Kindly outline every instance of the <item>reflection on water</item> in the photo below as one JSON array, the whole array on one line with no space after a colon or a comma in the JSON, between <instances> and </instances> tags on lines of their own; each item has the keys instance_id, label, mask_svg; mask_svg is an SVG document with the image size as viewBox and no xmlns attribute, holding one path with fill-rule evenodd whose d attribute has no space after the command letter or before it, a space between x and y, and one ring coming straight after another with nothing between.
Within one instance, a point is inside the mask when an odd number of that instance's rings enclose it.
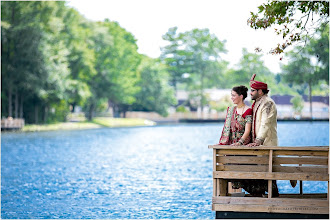
<instances>
[{"instance_id":1,"label":"reflection on water","mask_svg":"<svg viewBox=\"0 0 330 220\"><path fill-rule=\"evenodd\" d=\"M187 124L150 127L101 129L81 131L67 131L28 133L3 133L1 138L2 142L1 157L1 212L2 218L101 218L154 218L213 219L215 214L211 210L212 184L212 152L206 145L217 143L224 123L220 124ZM329 145L329 124L325 122L306 122L290 123L278 123L279 142L281 146L304 146ZM314 185L306 192L326 192L326 186L323 182L305 183ZM293 192L287 181L280 181L279 185L280 193Z\"/></svg>"}]
</instances>

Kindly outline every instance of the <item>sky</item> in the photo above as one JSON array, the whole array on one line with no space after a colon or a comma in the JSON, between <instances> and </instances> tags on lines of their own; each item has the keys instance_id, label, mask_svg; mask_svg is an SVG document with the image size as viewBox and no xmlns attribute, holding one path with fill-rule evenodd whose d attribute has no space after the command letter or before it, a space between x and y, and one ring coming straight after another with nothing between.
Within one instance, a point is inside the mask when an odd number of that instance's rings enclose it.
<instances>
[{"instance_id":1,"label":"sky","mask_svg":"<svg viewBox=\"0 0 330 220\"><path fill-rule=\"evenodd\" d=\"M137 40L138 52L153 58L158 58L161 52L160 48L167 44L161 37L172 27L178 27L178 32L184 32L197 28L201 29L208 28L211 34L215 34L220 41L226 40L225 47L228 52L221 57L230 63L229 67L235 68L242 56L242 48L247 48L248 52L255 53L254 49L258 47L262 49L263 58L262 59L267 67L274 73L280 73L280 64L285 62L285 58L280 62L280 56L267 53L281 41L281 37L276 35L273 28L265 30L254 30L248 26L247 21L250 16L250 12L257 12L257 7L267 1L261 0L92 0L68 0L67 5L74 8L87 19L94 21L103 21L107 18L111 21L116 21L123 28L135 36Z\"/></svg>"}]
</instances>

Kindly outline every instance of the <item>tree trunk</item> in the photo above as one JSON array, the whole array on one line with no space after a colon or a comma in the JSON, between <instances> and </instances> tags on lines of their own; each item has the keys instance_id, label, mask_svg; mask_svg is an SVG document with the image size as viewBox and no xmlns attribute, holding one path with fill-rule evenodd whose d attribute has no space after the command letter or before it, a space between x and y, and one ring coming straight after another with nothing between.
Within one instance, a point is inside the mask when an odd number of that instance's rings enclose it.
<instances>
[{"instance_id":1,"label":"tree trunk","mask_svg":"<svg viewBox=\"0 0 330 220\"><path fill-rule=\"evenodd\" d=\"M308 85L309 87L309 95L310 109L310 117L313 118L312 105L312 86L310 81Z\"/></svg>"},{"instance_id":2,"label":"tree trunk","mask_svg":"<svg viewBox=\"0 0 330 220\"><path fill-rule=\"evenodd\" d=\"M76 103L73 103L71 104L72 108L71 113L74 113L75 111Z\"/></svg>"},{"instance_id":3,"label":"tree trunk","mask_svg":"<svg viewBox=\"0 0 330 220\"><path fill-rule=\"evenodd\" d=\"M15 92L15 118L17 118L20 116L18 115L19 109L19 97L18 90L16 87Z\"/></svg>"},{"instance_id":4,"label":"tree trunk","mask_svg":"<svg viewBox=\"0 0 330 220\"><path fill-rule=\"evenodd\" d=\"M38 107L36 104L35 109L35 124L38 124Z\"/></svg>"},{"instance_id":5,"label":"tree trunk","mask_svg":"<svg viewBox=\"0 0 330 220\"><path fill-rule=\"evenodd\" d=\"M47 122L49 110L48 106L47 105L44 109L44 119L43 120L44 124Z\"/></svg>"},{"instance_id":6,"label":"tree trunk","mask_svg":"<svg viewBox=\"0 0 330 220\"><path fill-rule=\"evenodd\" d=\"M119 118L120 116L120 114L118 106L115 104L113 104L113 117L115 118Z\"/></svg>"},{"instance_id":7,"label":"tree trunk","mask_svg":"<svg viewBox=\"0 0 330 220\"><path fill-rule=\"evenodd\" d=\"M20 118L23 118L23 103L24 99L23 101L23 96L21 96L20 103Z\"/></svg>"},{"instance_id":8,"label":"tree trunk","mask_svg":"<svg viewBox=\"0 0 330 220\"><path fill-rule=\"evenodd\" d=\"M88 115L88 119L90 122L93 118L94 106L94 104L91 104L89 108Z\"/></svg>"},{"instance_id":9,"label":"tree trunk","mask_svg":"<svg viewBox=\"0 0 330 220\"><path fill-rule=\"evenodd\" d=\"M204 67L201 75L201 81L200 96L200 103L202 115L203 115L204 103L203 104L204 100L204 93L203 95L204 91L204 73L205 69Z\"/></svg>"},{"instance_id":10,"label":"tree trunk","mask_svg":"<svg viewBox=\"0 0 330 220\"><path fill-rule=\"evenodd\" d=\"M177 96L177 82L174 76L174 80L173 78L172 82L175 92L175 96Z\"/></svg>"},{"instance_id":11,"label":"tree trunk","mask_svg":"<svg viewBox=\"0 0 330 220\"><path fill-rule=\"evenodd\" d=\"M8 117L12 117L12 85L13 84L9 83L8 94Z\"/></svg>"}]
</instances>

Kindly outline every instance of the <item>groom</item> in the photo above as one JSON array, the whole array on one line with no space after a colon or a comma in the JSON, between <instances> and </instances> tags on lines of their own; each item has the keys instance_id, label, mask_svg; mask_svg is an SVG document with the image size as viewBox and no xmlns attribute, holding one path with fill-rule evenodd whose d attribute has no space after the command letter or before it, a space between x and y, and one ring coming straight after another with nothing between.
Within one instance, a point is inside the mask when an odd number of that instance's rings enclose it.
<instances>
[{"instance_id":1,"label":"groom","mask_svg":"<svg viewBox=\"0 0 330 220\"><path fill-rule=\"evenodd\" d=\"M256 75L254 73L250 81L251 93L251 99L255 101L252 106L253 113L252 130L252 143L248 144L247 147L252 147L261 145L268 146L278 146L277 129L277 111L275 103L267 94L269 92L267 84L262 82L256 81L254 79ZM259 183L255 187L268 191L268 181L264 180L256 181L254 182ZM279 196L278 188L276 182L276 181L272 181L272 194L274 198Z\"/></svg>"},{"instance_id":2,"label":"groom","mask_svg":"<svg viewBox=\"0 0 330 220\"><path fill-rule=\"evenodd\" d=\"M266 83L254 80L256 75L254 73L250 81L251 93L251 99L255 101L252 106L253 111L252 132L252 143L248 144L247 147L252 147L261 145L266 146L278 146L277 127L277 111L275 102L268 96L268 86ZM277 186L276 181L273 181L273 196L276 197L279 195ZM297 182L296 180L289 180L292 187L296 186Z\"/></svg>"},{"instance_id":3,"label":"groom","mask_svg":"<svg viewBox=\"0 0 330 220\"><path fill-rule=\"evenodd\" d=\"M277 111L275 103L267 94L269 92L267 84L262 82L256 81L254 79L256 75L254 73L250 81L251 93L251 99L255 101L252 106L253 111L252 134L252 143L246 146L250 147L262 145L267 146L278 146L277 129Z\"/></svg>"}]
</instances>

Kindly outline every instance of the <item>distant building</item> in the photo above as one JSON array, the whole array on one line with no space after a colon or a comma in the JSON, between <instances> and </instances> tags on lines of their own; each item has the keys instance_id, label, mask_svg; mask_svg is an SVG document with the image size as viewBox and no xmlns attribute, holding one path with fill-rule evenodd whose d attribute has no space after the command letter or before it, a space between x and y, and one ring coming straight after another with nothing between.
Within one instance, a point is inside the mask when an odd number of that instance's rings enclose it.
<instances>
[{"instance_id":1,"label":"distant building","mask_svg":"<svg viewBox=\"0 0 330 220\"><path fill-rule=\"evenodd\" d=\"M277 106L278 114L278 118L282 118L303 117L307 118L311 117L310 110L310 104L307 96L303 96L304 103L304 107L300 116L294 115L293 105L290 100L294 97L291 95L269 95L275 102ZM312 96L312 102L313 118L317 119L320 118L324 119L325 118L329 118L329 96ZM218 102L226 96L230 97L231 93L231 89L206 89L204 91L208 98L212 101ZM199 112L202 111L198 108L194 108L193 106L196 106L197 103L190 103L189 101L189 92L182 90L178 90L176 97L178 101L178 105L183 105L187 107L191 111L195 111ZM247 105L251 106L251 98L249 94L245 101ZM206 106L203 111L205 114L210 111L209 106ZM192 98L190 101L194 102Z\"/></svg>"},{"instance_id":2,"label":"distant building","mask_svg":"<svg viewBox=\"0 0 330 220\"><path fill-rule=\"evenodd\" d=\"M300 117L311 118L309 97L305 95L306 96L303 96L304 103L304 107L302 111L301 115L294 115L293 104L291 103L291 99L295 96L287 95L272 95L271 98L275 101L276 105L277 103L278 117L281 118ZM329 96L312 96L312 117L316 119L324 119L329 118Z\"/></svg>"}]
</instances>

